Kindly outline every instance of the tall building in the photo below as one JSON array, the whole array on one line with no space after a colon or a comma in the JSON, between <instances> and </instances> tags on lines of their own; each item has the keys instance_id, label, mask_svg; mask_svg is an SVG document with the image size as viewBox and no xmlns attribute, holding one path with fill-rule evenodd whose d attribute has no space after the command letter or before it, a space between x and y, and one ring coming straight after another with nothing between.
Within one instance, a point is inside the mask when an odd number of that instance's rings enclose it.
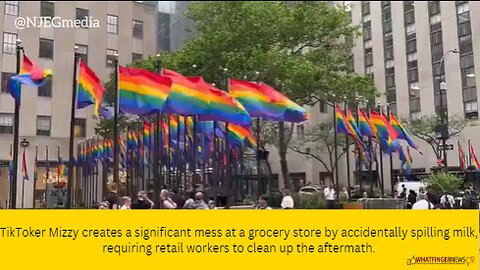
<instances>
[{"instance_id":1,"label":"tall building","mask_svg":"<svg viewBox=\"0 0 480 270\"><path fill-rule=\"evenodd\" d=\"M2 38L3 49L0 55L1 72L0 85L0 156L1 163L0 192L0 206L5 207L8 199L9 184L7 168L9 159L9 154L13 141L13 123L14 101L7 91L6 87L8 79L15 71L16 64L15 51L15 41L20 38L27 56L41 67L53 70L52 82L40 88L23 87L19 128L20 140L26 139L30 144L26 149L27 168L30 176L30 181L22 181L21 167L22 147L20 147L17 186L17 207L21 206L24 197L24 207L31 207L33 202L33 178L35 154L35 148L38 147L38 178L35 193L38 199L42 198L45 188L45 181L46 158L45 149L48 145L50 171L57 172L57 148L64 161L68 160L68 150L74 46L78 46L80 55L105 83L108 79L112 70L112 55L119 54L119 65L126 65L136 59L157 53L155 34L157 25L157 6L144 4L140 1L105 1L101 2L91 1L38 1L32 2L10 1L0 1L0 29L3 29ZM20 18L34 18L39 16L66 19L88 19L93 21L98 20L98 25L93 25L89 28L76 28L60 27L56 28L34 27L17 28L14 22ZM93 107L76 111L75 130L76 140L82 140L94 134L96 120L92 118Z\"/></svg>"},{"instance_id":2,"label":"tall building","mask_svg":"<svg viewBox=\"0 0 480 270\"><path fill-rule=\"evenodd\" d=\"M378 100L385 109L387 104L392 112L396 113L399 118L415 120L423 116L446 113L451 117L457 115L476 125L478 119L478 102L480 79L476 74L480 67L480 32L477 28L480 21L480 3L469 1L334 1L335 5L345 9L349 14L354 25L359 25L363 34L356 40L353 50L354 60L354 71L359 74L371 74L377 89L383 94ZM289 151L288 162L291 175L294 180L300 179L314 184L321 183L327 173L322 164L314 159ZM465 153L467 148L467 140L471 139L473 147L480 148L480 129L476 127L467 127L459 134L449 139L446 143L455 145L453 151L447 151L449 167L453 170L458 169L459 161L457 150L457 141L461 141ZM424 154L411 150L413 159L412 170L419 172L429 172L431 168L437 166L437 158L430 145L414 137ZM325 121L331 121L331 108L320 103L309 109L312 117L305 125L316 125ZM399 157L393 156L393 178L390 173L389 157L384 155L384 189L390 191L391 187L391 178L395 179L400 169ZM346 161L344 157L339 161L340 185L347 185ZM275 149L271 160L274 173L280 173ZM354 156L350 153L351 175L351 183L355 183L353 172ZM303 125L294 132L294 138L302 135ZM320 154L322 158L328 162L328 155Z\"/></svg>"},{"instance_id":3,"label":"tall building","mask_svg":"<svg viewBox=\"0 0 480 270\"><path fill-rule=\"evenodd\" d=\"M158 42L157 40L158 51L174 51L181 48L190 36L194 34L192 24L192 22L186 18L185 13L190 5L191 1L158 1L158 21L157 34Z\"/></svg>"}]
</instances>

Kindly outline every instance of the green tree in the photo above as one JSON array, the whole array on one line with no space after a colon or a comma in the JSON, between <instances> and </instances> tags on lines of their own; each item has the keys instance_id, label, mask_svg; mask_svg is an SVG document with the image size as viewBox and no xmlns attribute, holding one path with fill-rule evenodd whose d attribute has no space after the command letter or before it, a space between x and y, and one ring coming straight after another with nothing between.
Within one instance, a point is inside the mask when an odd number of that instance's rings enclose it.
<instances>
[{"instance_id":1,"label":"green tree","mask_svg":"<svg viewBox=\"0 0 480 270\"><path fill-rule=\"evenodd\" d=\"M337 167L338 160L346 153L346 145L345 136L337 136L337 144L339 147L337 151L337 158L336 160L334 154L335 146L334 142L335 138L334 129L332 122L314 126L309 128L305 131L304 138L298 138L293 141L292 142L289 148L295 152L314 159L320 162L327 172L333 172ZM321 156L327 154L328 160L324 160Z\"/></svg>"},{"instance_id":2,"label":"green tree","mask_svg":"<svg viewBox=\"0 0 480 270\"><path fill-rule=\"evenodd\" d=\"M435 131L437 126L442 122L436 115L431 115L429 116L424 116L416 120L402 119L402 122L405 123L406 127L413 135L422 140L428 143L431 147L437 158L440 159L442 151L438 151L438 147L441 143L441 140L437 139L435 135ZM465 127L471 126L475 126L476 124L472 122L467 120L463 117L458 115L452 115L448 121L448 139L452 137L456 136L462 132Z\"/></svg>"},{"instance_id":3,"label":"green tree","mask_svg":"<svg viewBox=\"0 0 480 270\"><path fill-rule=\"evenodd\" d=\"M201 75L208 81L214 83L223 88L227 88L227 78L232 77L242 79L263 81L301 104L314 104L323 98L325 94L350 97L357 92L366 97L372 97L374 92L370 78L360 77L356 75L346 75L352 60L352 40L359 35L358 27L351 24L347 15L342 9L331 7L324 1L296 1L292 2L276 1L208 1L192 3L185 15L192 20L197 36L186 43L182 49L173 53L161 55L162 66L168 67L186 75ZM291 136L286 125L282 122L277 124L278 148L285 187L290 188L290 181L286 156ZM139 67L154 68L151 58L134 64Z\"/></svg>"},{"instance_id":4,"label":"green tree","mask_svg":"<svg viewBox=\"0 0 480 270\"><path fill-rule=\"evenodd\" d=\"M430 187L438 192L446 192L452 195L457 195L462 184L462 179L453 174L447 173L434 173L426 177L423 181L427 187Z\"/></svg>"}]
</instances>

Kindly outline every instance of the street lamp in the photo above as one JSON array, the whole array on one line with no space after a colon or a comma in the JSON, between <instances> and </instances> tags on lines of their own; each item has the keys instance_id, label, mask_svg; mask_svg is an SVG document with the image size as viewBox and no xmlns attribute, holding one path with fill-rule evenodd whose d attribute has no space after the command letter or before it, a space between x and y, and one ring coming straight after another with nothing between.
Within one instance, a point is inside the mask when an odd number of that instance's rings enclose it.
<instances>
[{"instance_id":1,"label":"street lamp","mask_svg":"<svg viewBox=\"0 0 480 270\"><path fill-rule=\"evenodd\" d=\"M457 54L460 52L456 49L451 49L446 51L442 57L440 63L440 68L439 72L442 74L439 77L440 85L439 94L440 102L439 107L440 107L439 111L440 117L440 125L436 127L437 133L440 133L442 142L443 162L445 172L448 172L447 153L446 146L446 142L448 138L448 122L447 109L444 110L443 101L443 94L446 93L447 87L446 83L444 79L444 72L442 72L444 66L444 62L445 58L449 53L453 53Z\"/></svg>"}]
</instances>

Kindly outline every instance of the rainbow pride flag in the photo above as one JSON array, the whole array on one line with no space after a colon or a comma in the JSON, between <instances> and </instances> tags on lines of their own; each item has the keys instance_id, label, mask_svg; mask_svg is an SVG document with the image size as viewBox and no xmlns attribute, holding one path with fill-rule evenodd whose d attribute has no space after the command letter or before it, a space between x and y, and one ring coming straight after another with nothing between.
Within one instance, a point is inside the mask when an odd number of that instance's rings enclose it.
<instances>
[{"instance_id":1,"label":"rainbow pride flag","mask_svg":"<svg viewBox=\"0 0 480 270\"><path fill-rule=\"evenodd\" d=\"M151 137L150 131L151 127L150 123L148 121L144 121L143 128L143 140L144 142L147 147L150 145Z\"/></svg>"},{"instance_id":2,"label":"rainbow pride flag","mask_svg":"<svg viewBox=\"0 0 480 270\"><path fill-rule=\"evenodd\" d=\"M304 109L271 87L263 83L256 83L245 81L230 79L229 82L230 87L229 92L231 96L235 98L244 106L251 117L257 117L275 121L296 122L302 122L308 119L308 115Z\"/></svg>"},{"instance_id":3,"label":"rainbow pride flag","mask_svg":"<svg viewBox=\"0 0 480 270\"><path fill-rule=\"evenodd\" d=\"M360 131L356 123L356 121L353 115L348 107L347 108L347 120L351 126L357 137L358 138L360 138L362 136Z\"/></svg>"},{"instance_id":4,"label":"rainbow pride flag","mask_svg":"<svg viewBox=\"0 0 480 270\"><path fill-rule=\"evenodd\" d=\"M26 149L23 150L22 161L22 174L23 180L29 180L29 177L27 168L26 153Z\"/></svg>"},{"instance_id":5,"label":"rainbow pride flag","mask_svg":"<svg viewBox=\"0 0 480 270\"><path fill-rule=\"evenodd\" d=\"M149 113L162 112L167 99L170 93L170 89L172 85L172 81L167 77L145 70L141 69L124 67L120 66L119 69L119 107L122 112L138 115L148 114Z\"/></svg>"},{"instance_id":6,"label":"rainbow pride flag","mask_svg":"<svg viewBox=\"0 0 480 270\"><path fill-rule=\"evenodd\" d=\"M208 100L209 95L202 86L202 85L190 80L179 73L164 68L161 73L172 81L170 94L167 99L165 111L169 113L175 113L183 116L202 115L209 115Z\"/></svg>"},{"instance_id":7,"label":"rainbow pride flag","mask_svg":"<svg viewBox=\"0 0 480 270\"><path fill-rule=\"evenodd\" d=\"M77 108L81 109L93 104L94 108L95 115L99 116L100 109L103 99L105 93L105 89L97 75L80 59L79 66L79 70L77 82Z\"/></svg>"},{"instance_id":8,"label":"rainbow pride flag","mask_svg":"<svg viewBox=\"0 0 480 270\"><path fill-rule=\"evenodd\" d=\"M65 165L63 160L60 155L58 158L58 165L57 170L58 178L60 178L64 176L65 174Z\"/></svg>"},{"instance_id":9,"label":"rainbow pride flag","mask_svg":"<svg viewBox=\"0 0 480 270\"><path fill-rule=\"evenodd\" d=\"M200 115L199 118L200 121L219 121L237 124L237 125L248 126L251 124L250 116L243 105L234 98L228 93L217 88L210 84L205 82L202 77L189 77L188 79L197 85L203 87L205 93L208 93L208 107L209 113L205 115Z\"/></svg>"},{"instance_id":10,"label":"rainbow pride flag","mask_svg":"<svg viewBox=\"0 0 480 270\"><path fill-rule=\"evenodd\" d=\"M395 130L398 134L398 139L402 139L406 141L410 147L416 149L419 153L423 154L423 153L410 135L400 122L397 119L393 113L390 113L390 123L391 125Z\"/></svg>"},{"instance_id":11,"label":"rainbow pride flag","mask_svg":"<svg viewBox=\"0 0 480 270\"><path fill-rule=\"evenodd\" d=\"M17 103L20 103L21 91L21 84L36 87L43 86L46 82L52 75L52 71L49 69L43 69L39 67L33 62L24 54L23 57L20 73L11 77L7 84L7 89L11 96L15 99Z\"/></svg>"},{"instance_id":12,"label":"rainbow pride flag","mask_svg":"<svg viewBox=\"0 0 480 270\"><path fill-rule=\"evenodd\" d=\"M231 122L228 126L229 132L230 130L229 135L230 141L234 143L238 143L241 146L247 146L252 148L256 148L256 140L255 138L249 129L239 125L231 124Z\"/></svg>"},{"instance_id":13,"label":"rainbow pride flag","mask_svg":"<svg viewBox=\"0 0 480 270\"><path fill-rule=\"evenodd\" d=\"M373 137L374 135L373 129L372 125L369 120L366 116L362 109L359 109L358 113L359 115L359 124L358 122L360 134L364 136Z\"/></svg>"},{"instance_id":14,"label":"rainbow pride flag","mask_svg":"<svg viewBox=\"0 0 480 270\"><path fill-rule=\"evenodd\" d=\"M353 135L347 126L347 122L343 113L338 104L337 104L335 109L336 123L336 130L337 134L342 134Z\"/></svg>"},{"instance_id":15,"label":"rainbow pride flag","mask_svg":"<svg viewBox=\"0 0 480 270\"><path fill-rule=\"evenodd\" d=\"M476 154L474 148L472 144L470 144L470 156L472 160L472 164L475 168L476 171L479 171L480 169L480 164L476 156Z\"/></svg>"},{"instance_id":16,"label":"rainbow pride flag","mask_svg":"<svg viewBox=\"0 0 480 270\"><path fill-rule=\"evenodd\" d=\"M395 152L398 145L398 141L396 140L398 137L398 133L390 124L386 119L384 115L371 110L370 113L370 121L375 128L376 136L380 144L383 151L388 153L392 152L392 147Z\"/></svg>"}]
</instances>

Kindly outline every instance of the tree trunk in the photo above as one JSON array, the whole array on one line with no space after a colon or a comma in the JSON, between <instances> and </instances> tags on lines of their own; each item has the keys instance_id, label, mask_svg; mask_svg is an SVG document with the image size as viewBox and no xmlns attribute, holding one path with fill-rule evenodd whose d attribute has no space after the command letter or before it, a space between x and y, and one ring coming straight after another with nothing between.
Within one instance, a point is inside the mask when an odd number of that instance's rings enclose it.
<instances>
[{"instance_id":1,"label":"tree trunk","mask_svg":"<svg viewBox=\"0 0 480 270\"><path fill-rule=\"evenodd\" d=\"M284 124L283 122L279 122L279 150L280 162L281 170L284 181L284 185L286 189L291 189L291 184L289 172L288 168L287 155L287 148L288 146L286 142L285 129Z\"/></svg>"}]
</instances>

